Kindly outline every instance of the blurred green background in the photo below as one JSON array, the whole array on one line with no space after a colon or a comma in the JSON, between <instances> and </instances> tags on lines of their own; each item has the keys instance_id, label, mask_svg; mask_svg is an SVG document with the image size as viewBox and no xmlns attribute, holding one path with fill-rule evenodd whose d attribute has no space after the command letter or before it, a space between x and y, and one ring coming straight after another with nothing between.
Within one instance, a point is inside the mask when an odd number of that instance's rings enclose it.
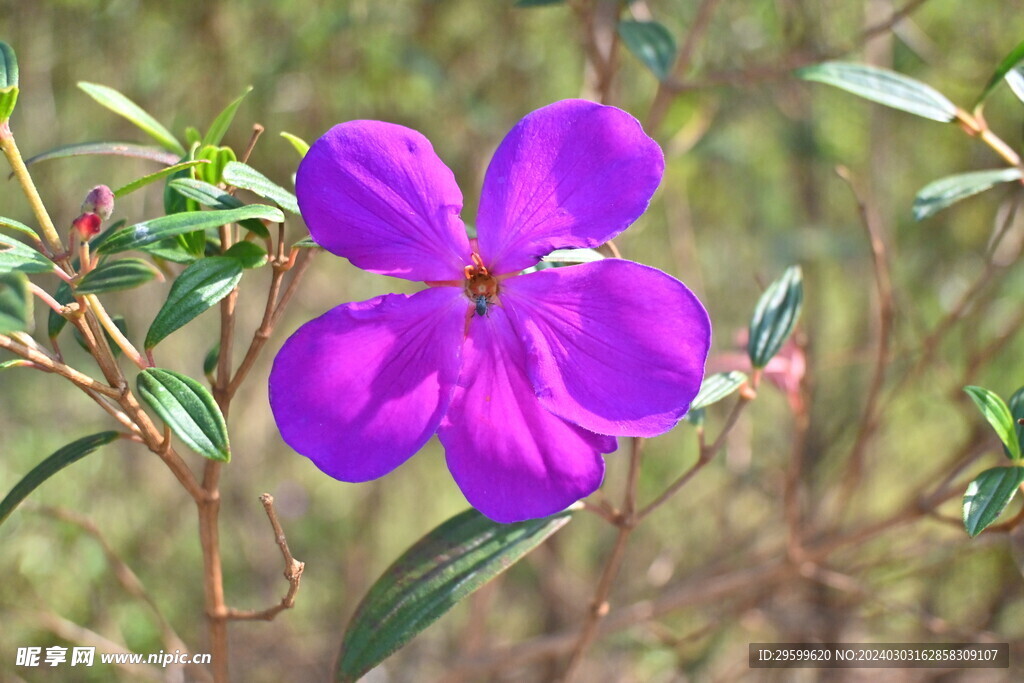
<instances>
[{"instance_id":1,"label":"blurred green background","mask_svg":"<svg viewBox=\"0 0 1024 683\"><path fill-rule=\"evenodd\" d=\"M1001 165L995 154L957 129L875 106L833 89L794 80L782 67L820 54L865 60L860 31L893 11L879 0L748 0L718 3L704 37L696 44L690 78L699 86L680 94L653 135L663 144L669 162L664 182L648 214L616 241L624 256L658 267L685 281L705 301L715 328L715 354L731 351L763 287L793 262L803 265L807 293L800 337L807 344L810 426L801 447L805 508L814 535L867 524L910 502L920 485L940 483L947 462L981 419L958 393L963 384L981 384L1007 396L1024 383L1018 317L1024 276L1015 263L1024 224L1010 229L1010 251L920 373L900 382L928 334L982 273L999 206L1021 188L999 188L918 225L909 214L915 191L939 176ZM268 128L250 162L286 187L299 159L280 130L312 141L336 122L360 118L385 119L421 130L457 175L471 223L483 172L496 144L521 116L543 105L584 92L581 28L566 6L518 10L510 0L242 2L0 0L0 37L17 49L22 91L11 125L25 156L71 142L114 140L149 142L132 125L101 108L74 85L81 80L109 85L127 94L180 136L187 124L203 128L248 85L254 86L225 142L241 150L255 121ZM282 564L257 496L273 493L294 555L307 564L296 607L272 621L231 625L232 667L236 681L322 680L329 674L346 620L371 582L405 547L467 504L447 474L437 442L381 482L351 486L328 479L279 440L266 400L265 382L272 353L295 327L335 305L401 288L322 253L230 415L234 459L223 473L221 531L228 603L242 609L269 607L285 593ZM955 499L940 514L830 557L858 591L808 579L741 587L710 604L689 605L598 642L584 671L589 681L762 680L746 668L747 642L823 639L853 642L976 638L1016 643L1024 634L1022 579L1005 534L966 539ZM635 533L611 603L622 607L781 554L786 533L780 495L793 441L793 419L786 398L767 385L728 439L726 453ZM75 643L53 633L53 614L143 653L165 648L149 610L117 584L95 539L26 505L0 528L0 678L7 680L134 680L134 674L108 669L46 671L14 667L16 647ZM167 619L194 651L206 651L195 507L160 462L142 448L116 444L47 481L30 502L67 508L89 517L141 579ZM466 655L578 625L615 532L593 515L578 515L575 521L471 604L463 604L389 661L379 681L449 680ZM1023 2L931 0L867 47L872 61L926 81L966 107L1000 59L1021 40ZM6 491L42 458L76 437L111 428L109 417L53 376L20 369L0 372L0 489ZM883 420L868 450L868 473L861 491L841 510L832 509L863 409L874 354L877 319L870 253L852 194L833 170L843 164L867 197L887 240L897 315ZM156 168L141 161L84 157L42 163L32 170L58 226L70 225L87 190L99 182L115 187ZM640 500L650 500L697 457L693 429L685 424L647 444ZM215 313L171 337L160 349L160 365L201 377L202 357L217 336ZM634 57L622 51L613 101L644 121L658 82ZM108 309L126 315L133 339L142 336L169 285L152 283L128 296L110 295ZM1002 86L986 109L989 123L1019 149L1023 106ZM246 277L240 300L239 350L260 320L268 273ZM646 6L681 42L700 4L691 0L651 0ZM558 662L543 660L470 675L469 680L542 680ZM154 187L120 202L115 216L134 222L161 213L161 193ZM15 182L0 183L0 215L35 224ZM605 491L616 502L625 477L623 451L610 456ZM957 481L964 481L1000 459L995 442ZM62 343L71 364L95 371L69 338ZM708 414L709 434L716 434L726 409L718 406ZM973 355L998 340L1006 342L976 364ZM37 305L37 336L45 338L45 307Z\"/></svg>"}]
</instances>

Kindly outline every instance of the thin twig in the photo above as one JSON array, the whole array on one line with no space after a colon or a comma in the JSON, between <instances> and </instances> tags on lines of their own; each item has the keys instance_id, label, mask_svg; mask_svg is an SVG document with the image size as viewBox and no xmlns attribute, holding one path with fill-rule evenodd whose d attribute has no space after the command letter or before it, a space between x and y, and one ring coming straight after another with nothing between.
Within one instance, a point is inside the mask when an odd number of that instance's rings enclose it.
<instances>
[{"instance_id":1,"label":"thin twig","mask_svg":"<svg viewBox=\"0 0 1024 683\"><path fill-rule=\"evenodd\" d=\"M116 399L120 397L119 391L51 357L40 349L34 348L24 345L5 335L0 334L0 347L5 349L33 363L35 367L64 377L80 387L88 389L104 396Z\"/></svg>"}]
</instances>

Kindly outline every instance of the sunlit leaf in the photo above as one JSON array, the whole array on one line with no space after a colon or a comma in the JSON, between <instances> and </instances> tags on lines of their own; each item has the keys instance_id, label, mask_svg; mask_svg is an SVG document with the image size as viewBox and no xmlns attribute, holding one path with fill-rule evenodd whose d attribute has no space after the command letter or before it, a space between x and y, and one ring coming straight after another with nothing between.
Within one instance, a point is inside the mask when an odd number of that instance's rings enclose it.
<instances>
[{"instance_id":1,"label":"sunlit leaf","mask_svg":"<svg viewBox=\"0 0 1024 683\"><path fill-rule=\"evenodd\" d=\"M1024 418L1024 387L1021 387L1012 395L1007 404L1015 430L1018 443L1022 445L1022 456L1024 456L1024 426L1021 422ZM1004 446L1004 454L1012 459L1010 451Z\"/></svg>"},{"instance_id":2,"label":"sunlit leaf","mask_svg":"<svg viewBox=\"0 0 1024 683\"><path fill-rule=\"evenodd\" d=\"M271 181L258 171L247 165L236 161L227 164L224 170L224 181L236 187L250 191L261 197L271 200L287 211L299 215L299 209L295 195Z\"/></svg>"},{"instance_id":3,"label":"sunlit leaf","mask_svg":"<svg viewBox=\"0 0 1024 683\"><path fill-rule=\"evenodd\" d=\"M1010 410L1002 398L993 392L978 386L967 386L963 388L992 427L1004 445L1008 450L1012 459L1017 460L1021 458L1021 446L1017 437L1016 426Z\"/></svg>"},{"instance_id":4,"label":"sunlit leaf","mask_svg":"<svg viewBox=\"0 0 1024 683\"><path fill-rule=\"evenodd\" d=\"M310 237L306 237L293 244L293 247L298 248L322 248Z\"/></svg>"},{"instance_id":5,"label":"sunlit leaf","mask_svg":"<svg viewBox=\"0 0 1024 683\"><path fill-rule=\"evenodd\" d=\"M690 405L690 411L701 410L727 397L741 387L747 380L746 374L739 371L731 371L713 374L705 377L698 393Z\"/></svg>"},{"instance_id":6,"label":"sunlit leaf","mask_svg":"<svg viewBox=\"0 0 1024 683\"><path fill-rule=\"evenodd\" d=\"M1007 54L997 67L975 102L974 107L980 105L991 93L995 88L1024 58L1024 41L1022 41L1008 54Z\"/></svg>"},{"instance_id":7,"label":"sunlit leaf","mask_svg":"<svg viewBox=\"0 0 1024 683\"><path fill-rule=\"evenodd\" d=\"M1007 168L965 173L946 177L928 184L917 194L913 206L914 219L919 221L929 217L959 201L984 191L998 184L1022 179L1022 171L1018 168Z\"/></svg>"},{"instance_id":8,"label":"sunlit leaf","mask_svg":"<svg viewBox=\"0 0 1024 683\"><path fill-rule=\"evenodd\" d=\"M235 152L229 147L221 147L208 145L200 148L197 153L197 157L211 162L202 168L196 169L196 176L201 180L214 185L220 184L223 180L223 173L227 164L236 160Z\"/></svg>"},{"instance_id":9,"label":"sunlit leaf","mask_svg":"<svg viewBox=\"0 0 1024 683\"><path fill-rule=\"evenodd\" d=\"M676 43L671 33L660 23L653 21L643 21L623 20L618 23L618 32L626 46L642 63L650 69L659 80L665 80L670 74L677 55Z\"/></svg>"},{"instance_id":10,"label":"sunlit leaf","mask_svg":"<svg viewBox=\"0 0 1024 683\"><path fill-rule=\"evenodd\" d=\"M298 153L301 159L303 158L309 150L310 146L305 140L293 134L286 132L281 132L280 136L286 139L294 148Z\"/></svg>"},{"instance_id":11,"label":"sunlit leaf","mask_svg":"<svg viewBox=\"0 0 1024 683\"><path fill-rule=\"evenodd\" d=\"M170 188L184 196L195 201L199 204L220 210L246 206L243 202L220 188L201 180L193 179L174 179L169 184ZM237 222L240 226L261 237L268 238L270 234L266 227L261 221L254 219L250 219Z\"/></svg>"},{"instance_id":12,"label":"sunlit leaf","mask_svg":"<svg viewBox=\"0 0 1024 683\"><path fill-rule=\"evenodd\" d=\"M221 300L236 286L242 275L243 268L240 262L233 258L219 256L204 258L192 264L181 273L172 285L167 299L156 316L148 331L145 342L145 349L151 349L168 335L186 324Z\"/></svg>"},{"instance_id":13,"label":"sunlit leaf","mask_svg":"<svg viewBox=\"0 0 1024 683\"><path fill-rule=\"evenodd\" d=\"M29 288L28 278L25 274L16 272L0 275L0 333L9 334L13 332L29 331L32 327L33 317L33 297Z\"/></svg>"},{"instance_id":14,"label":"sunlit leaf","mask_svg":"<svg viewBox=\"0 0 1024 683\"><path fill-rule=\"evenodd\" d=\"M80 156L98 155L119 156L144 159L167 165L172 165L178 163L180 157L157 148L130 143L116 142L91 142L66 145L35 155L25 160L26 165L56 159Z\"/></svg>"},{"instance_id":15,"label":"sunlit leaf","mask_svg":"<svg viewBox=\"0 0 1024 683\"><path fill-rule=\"evenodd\" d=\"M113 261L108 261L87 273L76 285L75 292L79 297L88 294L98 294L135 288L153 279L157 274L156 268L145 260L134 258L126 258Z\"/></svg>"},{"instance_id":16,"label":"sunlit leaf","mask_svg":"<svg viewBox=\"0 0 1024 683\"><path fill-rule=\"evenodd\" d=\"M168 426L187 446L204 457L221 462L227 462L231 459L226 422L216 402L208 390L200 383L188 376L161 368L148 368L139 373L136 382L139 396Z\"/></svg>"},{"instance_id":17,"label":"sunlit leaf","mask_svg":"<svg viewBox=\"0 0 1024 683\"><path fill-rule=\"evenodd\" d=\"M336 676L337 681L353 682L381 662L463 599L509 567L569 521L571 513L565 512L543 519L510 524L500 524L490 520L474 510L468 510L443 523L413 545L372 586L352 617L344 635Z\"/></svg>"},{"instance_id":18,"label":"sunlit leaf","mask_svg":"<svg viewBox=\"0 0 1024 683\"><path fill-rule=\"evenodd\" d=\"M228 105L215 119L211 124L205 136L202 141L202 145L219 145L230 126L240 105L245 98L252 90L252 86L248 86L242 94Z\"/></svg>"},{"instance_id":19,"label":"sunlit leaf","mask_svg":"<svg viewBox=\"0 0 1024 683\"><path fill-rule=\"evenodd\" d=\"M233 245L224 252L225 257L235 258L246 269L250 269L262 267L268 262L268 255L265 249L259 245L252 242L242 241Z\"/></svg>"},{"instance_id":20,"label":"sunlit leaf","mask_svg":"<svg viewBox=\"0 0 1024 683\"><path fill-rule=\"evenodd\" d=\"M9 229L24 234L37 243L41 244L41 241L36 232L24 224L9 218L0 216L0 228Z\"/></svg>"},{"instance_id":21,"label":"sunlit leaf","mask_svg":"<svg viewBox=\"0 0 1024 683\"><path fill-rule=\"evenodd\" d=\"M37 273L53 272L56 268L55 264L34 249L11 237L0 234L0 275L12 272Z\"/></svg>"},{"instance_id":22,"label":"sunlit leaf","mask_svg":"<svg viewBox=\"0 0 1024 683\"><path fill-rule=\"evenodd\" d=\"M119 433L114 431L106 431L79 439L65 446L52 454L29 472L7 495L0 503L0 525L4 522L18 505L46 480L65 467L83 458L102 446L110 443L119 437Z\"/></svg>"},{"instance_id":23,"label":"sunlit leaf","mask_svg":"<svg viewBox=\"0 0 1024 683\"><path fill-rule=\"evenodd\" d=\"M0 40L0 88L15 87L19 86L19 73L18 64L15 52L9 44Z\"/></svg>"},{"instance_id":24,"label":"sunlit leaf","mask_svg":"<svg viewBox=\"0 0 1024 683\"><path fill-rule=\"evenodd\" d=\"M763 368L780 349L793 330L800 314L803 300L802 272L799 266L792 266L777 280L768 287L759 300L749 327L748 354L754 368Z\"/></svg>"},{"instance_id":25,"label":"sunlit leaf","mask_svg":"<svg viewBox=\"0 0 1024 683\"><path fill-rule=\"evenodd\" d=\"M1012 466L1010 467L997 467L984 471L968 485L963 501L963 521L969 536L974 537L994 522L1002 513L1013 498L1024 479L1024 467Z\"/></svg>"},{"instance_id":26,"label":"sunlit leaf","mask_svg":"<svg viewBox=\"0 0 1024 683\"><path fill-rule=\"evenodd\" d=\"M943 95L924 83L892 71L855 63L839 62L827 62L801 69L795 73L802 79L830 84L869 100L922 117L942 122L950 122L956 118L957 107Z\"/></svg>"},{"instance_id":27,"label":"sunlit leaf","mask_svg":"<svg viewBox=\"0 0 1024 683\"><path fill-rule=\"evenodd\" d=\"M100 104L130 121L149 135L163 147L181 156L185 154L185 149L172 133L135 103L117 90L106 86L82 81L77 86L89 95Z\"/></svg>"},{"instance_id":28,"label":"sunlit leaf","mask_svg":"<svg viewBox=\"0 0 1024 683\"><path fill-rule=\"evenodd\" d=\"M223 211L209 211L178 213L149 220L123 229L114 234L99 247L98 252L110 254L138 248L172 237L192 231L196 231L249 219L263 219L281 223L284 218L280 210L269 206L256 204Z\"/></svg>"},{"instance_id":29,"label":"sunlit leaf","mask_svg":"<svg viewBox=\"0 0 1024 683\"><path fill-rule=\"evenodd\" d=\"M208 160L192 160L179 163L160 170L137 179L121 187L114 191L115 198L120 198L153 182L200 164L209 164Z\"/></svg>"}]
</instances>

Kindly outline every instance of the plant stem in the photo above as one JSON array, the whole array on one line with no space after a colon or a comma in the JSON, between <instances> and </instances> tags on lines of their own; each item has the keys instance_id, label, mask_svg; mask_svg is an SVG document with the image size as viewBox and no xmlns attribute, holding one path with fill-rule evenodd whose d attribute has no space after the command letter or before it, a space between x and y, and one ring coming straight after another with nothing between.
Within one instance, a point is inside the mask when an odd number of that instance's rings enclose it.
<instances>
[{"instance_id":1,"label":"plant stem","mask_svg":"<svg viewBox=\"0 0 1024 683\"><path fill-rule=\"evenodd\" d=\"M10 165L33 211L48 247L53 254L60 254L64 251L62 241L35 186L21 155L9 126L9 122L0 122L0 146Z\"/></svg>"}]
</instances>

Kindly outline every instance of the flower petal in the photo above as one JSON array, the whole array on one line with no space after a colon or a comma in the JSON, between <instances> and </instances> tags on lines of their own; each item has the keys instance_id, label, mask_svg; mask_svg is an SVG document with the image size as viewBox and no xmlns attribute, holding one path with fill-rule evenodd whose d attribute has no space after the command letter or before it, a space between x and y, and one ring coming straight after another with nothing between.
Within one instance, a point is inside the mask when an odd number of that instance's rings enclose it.
<instances>
[{"instance_id":1,"label":"flower petal","mask_svg":"<svg viewBox=\"0 0 1024 683\"><path fill-rule=\"evenodd\" d=\"M352 121L335 126L311 146L299 167L296 179L296 192L302 214L315 241L329 251L346 258L363 270L419 281L446 280L461 276L463 267L470 263L468 237L459 215L463 198L452 173L435 154L430 143L422 134L402 126L378 121Z\"/></svg>"},{"instance_id":2,"label":"flower petal","mask_svg":"<svg viewBox=\"0 0 1024 683\"><path fill-rule=\"evenodd\" d=\"M503 140L488 168L483 187L477 225L480 251L484 262L494 274L514 272L530 266L554 249L599 246L626 228L643 213L660 182L665 165L660 147L644 133L638 121L622 110L581 100L564 100L540 109L524 117Z\"/></svg>"},{"instance_id":3,"label":"flower petal","mask_svg":"<svg viewBox=\"0 0 1024 683\"><path fill-rule=\"evenodd\" d=\"M270 377L270 403L283 439L295 450L311 459L324 473L343 481L357 482L378 478L395 468L421 448L435 432L448 405L458 376L460 349L463 341L466 299L459 288L439 286L410 296L393 294L339 306L302 326L290 337L276 357Z\"/></svg>"},{"instance_id":4,"label":"flower petal","mask_svg":"<svg viewBox=\"0 0 1024 683\"><path fill-rule=\"evenodd\" d=\"M604 461L600 454L616 449L615 439L589 432L547 412L536 399L525 373L525 354L505 312L496 305L484 316L473 316L463 354L463 366L450 409L443 419L438 434L445 448L449 470L470 504L497 522L509 523L553 514L598 489L603 478Z\"/></svg>"},{"instance_id":5,"label":"flower petal","mask_svg":"<svg viewBox=\"0 0 1024 683\"><path fill-rule=\"evenodd\" d=\"M616 258L542 271L507 279L500 294L518 335L526 341L529 375L540 401L549 411L589 430L620 436L655 436L671 429L685 414L700 386L710 342L710 323L701 302L681 282L656 269Z\"/></svg>"}]
</instances>

